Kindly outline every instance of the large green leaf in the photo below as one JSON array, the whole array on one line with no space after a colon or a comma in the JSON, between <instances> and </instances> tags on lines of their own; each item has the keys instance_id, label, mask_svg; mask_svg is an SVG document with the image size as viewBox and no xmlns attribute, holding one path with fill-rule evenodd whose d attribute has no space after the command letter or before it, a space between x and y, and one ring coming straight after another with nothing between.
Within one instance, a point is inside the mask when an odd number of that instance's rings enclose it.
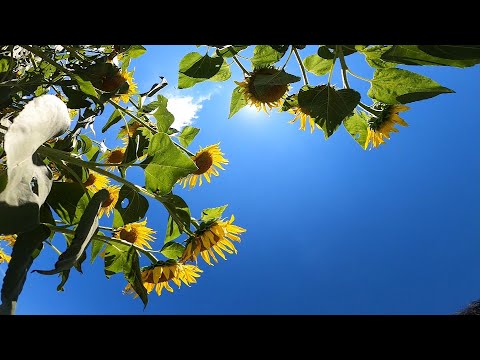
<instances>
[{"instance_id":1,"label":"large green leaf","mask_svg":"<svg viewBox=\"0 0 480 360\"><path fill-rule=\"evenodd\" d=\"M184 251L185 247L182 245L178 243L171 241L166 243L165 243L160 252L167 258L176 260L180 257L181 257Z\"/></svg>"},{"instance_id":2,"label":"large green leaf","mask_svg":"<svg viewBox=\"0 0 480 360\"><path fill-rule=\"evenodd\" d=\"M120 110L116 109L115 109L109 118L106 123L102 128L102 133L103 133L108 130L111 126L117 123L122 117L122 113Z\"/></svg>"},{"instance_id":3,"label":"large green leaf","mask_svg":"<svg viewBox=\"0 0 480 360\"><path fill-rule=\"evenodd\" d=\"M144 309L147 305L148 301L147 291L143 285L139 263L139 259L138 254L136 249L132 245L129 249L126 255L125 261L123 265L123 271L125 279L127 280L138 295L144 304Z\"/></svg>"},{"instance_id":4,"label":"large green leaf","mask_svg":"<svg viewBox=\"0 0 480 360\"><path fill-rule=\"evenodd\" d=\"M117 228L126 224L138 221L144 217L149 207L149 203L147 199L142 195L140 193L125 185L123 185L119 193L119 198L115 207L115 210L113 223L113 227ZM128 201L128 205L122 205L125 201L126 198Z\"/></svg>"},{"instance_id":5,"label":"large green leaf","mask_svg":"<svg viewBox=\"0 0 480 360\"><path fill-rule=\"evenodd\" d=\"M77 83L81 91L86 94L91 96L92 97L96 98L99 96L98 95L94 87L91 82L83 79L78 75L72 75L73 78Z\"/></svg>"},{"instance_id":6,"label":"large green leaf","mask_svg":"<svg viewBox=\"0 0 480 360\"><path fill-rule=\"evenodd\" d=\"M157 126L159 131L166 133L174 121L174 116L167 109L168 99L162 95L157 95L157 102L158 106L157 110L153 114L153 115L157 121Z\"/></svg>"},{"instance_id":7,"label":"large green leaf","mask_svg":"<svg viewBox=\"0 0 480 360\"><path fill-rule=\"evenodd\" d=\"M203 56L196 52L191 52L182 58L179 67L178 89L193 87L197 83L208 80L217 82L224 81L230 78L231 74L230 68L227 62L221 57L211 57L207 54Z\"/></svg>"},{"instance_id":8,"label":"large green leaf","mask_svg":"<svg viewBox=\"0 0 480 360\"><path fill-rule=\"evenodd\" d=\"M365 148L365 144L367 136L368 130L368 123L367 121L369 117L365 112L355 112L355 114L347 118L342 122L348 132L359 145L363 148Z\"/></svg>"},{"instance_id":9,"label":"large green leaf","mask_svg":"<svg viewBox=\"0 0 480 360\"><path fill-rule=\"evenodd\" d=\"M319 56L324 59L327 59L332 60L335 58L335 54L326 46L325 45L321 45L317 51L318 56Z\"/></svg>"},{"instance_id":10,"label":"large green leaf","mask_svg":"<svg viewBox=\"0 0 480 360\"><path fill-rule=\"evenodd\" d=\"M177 137L180 142L181 146L188 147L200 131L200 129L195 127L189 126L185 126Z\"/></svg>"},{"instance_id":11,"label":"large green leaf","mask_svg":"<svg viewBox=\"0 0 480 360\"><path fill-rule=\"evenodd\" d=\"M275 63L281 59L285 53L285 51L278 51L273 48L269 45L256 45L253 52L253 57L250 59L254 68L261 68L266 67Z\"/></svg>"},{"instance_id":12,"label":"large green leaf","mask_svg":"<svg viewBox=\"0 0 480 360\"><path fill-rule=\"evenodd\" d=\"M82 186L78 183L54 182L46 201L49 205L65 223L72 225L78 222L80 218L77 208L81 200L83 205L85 198L82 199L84 193Z\"/></svg>"},{"instance_id":13,"label":"large green leaf","mask_svg":"<svg viewBox=\"0 0 480 360\"><path fill-rule=\"evenodd\" d=\"M432 46L406 45L394 45L379 58L382 60L409 65L428 65L447 66L451 66L463 68L472 66L478 63L480 59L459 58L461 59L439 57L437 52L432 50Z\"/></svg>"},{"instance_id":14,"label":"large green leaf","mask_svg":"<svg viewBox=\"0 0 480 360\"><path fill-rule=\"evenodd\" d=\"M242 91L242 87L238 86L233 90L232 94L230 106L230 111L228 119L229 118L230 118L235 114L241 109L247 105L247 102Z\"/></svg>"},{"instance_id":15,"label":"large green leaf","mask_svg":"<svg viewBox=\"0 0 480 360\"><path fill-rule=\"evenodd\" d=\"M106 246L105 251L105 255L104 260L105 262L104 267L104 271L107 278L109 278L113 275L118 273L123 272L125 262L127 261L127 255L129 250L132 246L117 243L113 243Z\"/></svg>"},{"instance_id":16,"label":"large green leaf","mask_svg":"<svg viewBox=\"0 0 480 360\"><path fill-rule=\"evenodd\" d=\"M387 46L383 45L373 46L364 48L359 51L364 54L367 62L371 67L376 68L385 68L396 67L398 63L387 61L381 57L385 54L388 50L392 48L391 44Z\"/></svg>"},{"instance_id":17,"label":"large green leaf","mask_svg":"<svg viewBox=\"0 0 480 360\"><path fill-rule=\"evenodd\" d=\"M166 232L165 243L173 240L178 237L185 228L189 229L191 221L191 216L189 208L185 201L179 196L173 194L169 194L161 198L163 204L169 213L169 218L167 224L167 228Z\"/></svg>"},{"instance_id":18,"label":"large green leaf","mask_svg":"<svg viewBox=\"0 0 480 360\"><path fill-rule=\"evenodd\" d=\"M419 49L433 56L447 59L462 60L469 60L476 61L476 63L480 63L480 45L418 45Z\"/></svg>"},{"instance_id":19,"label":"large green leaf","mask_svg":"<svg viewBox=\"0 0 480 360\"><path fill-rule=\"evenodd\" d=\"M132 58L136 58L141 56L142 55L147 51L146 48L141 45L132 45L128 48L127 52L128 56Z\"/></svg>"},{"instance_id":20,"label":"large green leaf","mask_svg":"<svg viewBox=\"0 0 480 360\"><path fill-rule=\"evenodd\" d=\"M163 133L158 133L153 136L148 149L148 154L151 158L151 160L145 169L146 187L149 191L156 192L162 195L169 193L175 184L180 178L184 177L198 169L193 160L175 145L167 134Z\"/></svg>"},{"instance_id":21,"label":"large green leaf","mask_svg":"<svg viewBox=\"0 0 480 360\"><path fill-rule=\"evenodd\" d=\"M377 69L371 82L371 86L368 92L368 96L381 102L388 104L403 104L430 98L443 93L452 93L455 91L442 86L433 80L427 77L405 70L394 68L389 68L385 69Z\"/></svg>"},{"instance_id":22,"label":"large green leaf","mask_svg":"<svg viewBox=\"0 0 480 360\"><path fill-rule=\"evenodd\" d=\"M316 54L314 54L305 58L303 62L306 69L308 71L318 76L324 75L330 71L332 64L333 60L331 59L325 59L321 57Z\"/></svg>"},{"instance_id":23,"label":"large green leaf","mask_svg":"<svg viewBox=\"0 0 480 360\"><path fill-rule=\"evenodd\" d=\"M94 239L92 240L91 251L91 256L90 263L94 264L93 263L98 255L102 249L104 247L105 243L99 240Z\"/></svg>"},{"instance_id":24,"label":"large green leaf","mask_svg":"<svg viewBox=\"0 0 480 360\"><path fill-rule=\"evenodd\" d=\"M23 232L19 234L13 247L10 262L4 277L1 292L1 298L2 304L0 307L0 314L14 314L17 301L25 283L28 271L33 262L34 258L39 254L43 246L43 242L50 234L49 228L42 224L32 230L27 232Z\"/></svg>"},{"instance_id":25,"label":"large green leaf","mask_svg":"<svg viewBox=\"0 0 480 360\"><path fill-rule=\"evenodd\" d=\"M228 205L229 204L218 207L212 208L207 208L203 210L202 209L201 219L204 223L210 220L214 220L218 218L221 218L223 213L228 206Z\"/></svg>"},{"instance_id":26,"label":"large green leaf","mask_svg":"<svg viewBox=\"0 0 480 360\"><path fill-rule=\"evenodd\" d=\"M300 77L287 73L283 70L270 74L268 73L260 73L256 74L254 81L254 86L257 92L260 87L270 87L276 85L288 85L288 84L300 81Z\"/></svg>"},{"instance_id":27,"label":"large green leaf","mask_svg":"<svg viewBox=\"0 0 480 360\"><path fill-rule=\"evenodd\" d=\"M337 90L331 86L324 85L313 87L303 87L300 91L298 97L298 102L302 109L307 110L310 114L323 129L326 138L332 135L344 119L351 114L360 101L360 94L356 91L352 89L345 89Z\"/></svg>"}]
</instances>

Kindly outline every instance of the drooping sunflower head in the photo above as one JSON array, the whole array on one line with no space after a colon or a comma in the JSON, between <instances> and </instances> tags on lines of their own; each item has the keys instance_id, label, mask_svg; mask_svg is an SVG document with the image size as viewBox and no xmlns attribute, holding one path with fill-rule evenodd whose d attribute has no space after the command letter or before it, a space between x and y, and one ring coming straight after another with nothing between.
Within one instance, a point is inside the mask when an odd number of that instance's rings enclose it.
<instances>
[{"instance_id":1,"label":"drooping sunflower head","mask_svg":"<svg viewBox=\"0 0 480 360\"><path fill-rule=\"evenodd\" d=\"M113 231L113 237L118 239L122 239L131 243L141 248L152 248L149 242L155 241L153 240L156 238L151 235L157 232L146 226L146 220L140 222L130 223L118 228Z\"/></svg>"},{"instance_id":2,"label":"drooping sunflower head","mask_svg":"<svg viewBox=\"0 0 480 360\"><path fill-rule=\"evenodd\" d=\"M256 80L259 75L275 75L282 71L271 67L262 68L256 69L252 72L241 82L234 81L236 84L240 86L244 97L248 105L256 107L258 111L263 110L268 114L267 105L269 109L280 107L287 94L289 88L288 84L273 85L268 83L259 85Z\"/></svg>"},{"instance_id":3,"label":"drooping sunflower head","mask_svg":"<svg viewBox=\"0 0 480 360\"><path fill-rule=\"evenodd\" d=\"M310 115L310 111L308 109L301 107L298 103L298 95L293 95L288 97L283 106L282 111L286 110L290 113L296 116L288 123L292 124L299 120L300 120L300 130L305 131L307 123L308 122L310 126L310 132L313 133L316 127L321 129L320 125L318 125Z\"/></svg>"},{"instance_id":4,"label":"drooping sunflower head","mask_svg":"<svg viewBox=\"0 0 480 360\"><path fill-rule=\"evenodd\" d=\"M136 121L134 121L124 126L122 126L119 132L118 137L121 138L125 145L127 145L129 141L129 138L133 137L138 128L142 127L144 125Z\"/></svg>"},{"instance_id":5,"label":"drooping sunflower head","mask_svg":"<svg viewBox=\"0 0 480 360\"><path fill-rule=\"evenodd\" d=\"M108 164L121 164L125 156L126 148L116 148L112 150L108 150L104 155L106 157L105 162ZM111 166L106 168L108 169L106 170L112 171L116 169L116 166Z\"/></svg>"},{"instance_id":6,"label":"drooping sunflower head","mask_svg":"<svg viewBox=\"0 0 480 360\"><path fill-rule=\"evenodd\" d=\"M398 113L409 110L410 108L404 105L388 105L378 103L373 108L380 111L378 116L374 116L368 120L367 136L364 148L367 149L370 143L376 148L385 142L385 138L390 140L390 132L399 132L399 130L394 127L397 123L402 126L409 126L403 119L399 117Z\"/></svg>"},{"instance_id":7,"label":"drooping sunflower head","mask_svg":"<svg viewBox=\"0 0 480 360\"><path fill-rule=\"evenodd\" d=\"M168 260L166 261L162 261L150 266L142 268L141 275L143 285L147 291L147 293L151 293L155 289L157 294L160 296L164 287L168 292L173 292L173 290L169 283L170 279L180 288L182 282L189 287L191 283L196 283L196 278L199 277L202 270L194 265L180 263L173 260ZM124 290L125 295L135 293L134 298L138 297L131 285L128 283Z\"/></svg>"},{"instance_id":8,"label":"drooping sunflower head","mask_svg":"<svg viewBox=\"0 0 480 360\"><path fill-rule=\"evenodd\" d=\"M192 158L198 168L195 172L178 181L182 184L184 189L188 182L190 190L194 187L199 179L199 186L202 186L202 174L210 184L210 177L219 175L218 169L225 170L221 165L228 164L228 160L224 158L218 143L217 144L211 145L199 150Z\"/></svg>"},{"instance_id":9,"label":"drooping sunflower head","mask_svg":"<svg viewBox=\"0 0 480 360\"><path fill-rule=\"evenodd\" d=\"M115 185L111 186L105 187L109 194L109 197L103 202L98 215L99 219L105 213L108 217L113 210L117 203L119 198L120 187Z\"/></svg>"},{"instance_id":10,"label":"drooping sunflower head","mask_svg":"<svg viewBox=\"0 0 480 360\"><path fill-rule=\"evenodd\" d=\"M109 179L108 177L95 172L90 170L89 172L89 176L85 182L83 184L87 189L93 192L96 192L106 187L109 183Z\"/></svg>"},{"instance_id":11,"label":"drooping sunflower head","mask_svg":"<svg viewBox=\"0 0 480 360\"><path fill-rule=\"evenodd\" d=\"M234 217L233 214L228 221L216 220L203 223L193 236L188 239L187 245L179 262L185 262L189 261L193 262L197 262L197 257L199 253L206 263L213 266L210 257L216 262L218 262L214 252L218 254L222 258L226 260L225 254L222 252L224 251L230 254L237 253L237 251L232 241L240 242L240 238L238 235L246 231L247 230L237 225L233 225Z\"/></svg>"},{"instance_id":12,"label":"drooping sunflower head","mask_svg":"<svg viewBox=\"0 0 480 360\"><path fill-rule=\"evenodd\" d=\"M123 82L127 82L128 86L128 90L124 93L118 94L118 96L113 97L112 100L117 103L119 103L121 99L124 103L128 103L129 99L133 95L137 92L137 84L134 82L133 77L133 71L127 72L129 71L120 71L119 73L119 77L124 80L123 81Z\"/></svg>"},{"instance_id":13,"label":"drooping sunflower head","mask_svg":"<svg viewBox=\"0 0 480 360\"><path fill-rule=\"evenodd\" d=\"M0 240L4 241L6 242L8 246L13 247L14 243L15 244L17 237L17 235L15 234L11 235L0 235Z\"/></svg>"}]
</instances>

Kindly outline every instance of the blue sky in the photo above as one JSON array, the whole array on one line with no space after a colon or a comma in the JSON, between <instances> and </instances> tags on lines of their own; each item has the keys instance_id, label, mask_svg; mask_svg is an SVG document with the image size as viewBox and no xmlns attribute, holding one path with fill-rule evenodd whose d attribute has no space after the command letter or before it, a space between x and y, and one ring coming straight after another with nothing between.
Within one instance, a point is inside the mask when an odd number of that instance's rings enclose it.
<instances>
[{"instance_id":1,"label":"blue sky","mask_svg":"<svg viewBox=\"0 0 480 360\"><path fill-rule=\"evenodd\" d=\"M196 218L203 208L229 204L224 215L234 214L238 224L247 230L237 248L239 252L211 267L200 261L203 273L197 284L157 296L152 292L145 312L140 300L121 294L126 282L121 274L107 280L103 273L103 261L98 258L92 266L85 262L83 275L73 270L63 293L56 292L58 277L29 274L17 308L17 314L451 314L480 297L480 155L478 148L479 119L477 105L480 92L479 68L406 67L410 70L430 77L457 92L411 104L411 110L402 114L410 127L404 127L379 149L364 151L342 127L326 142L320 130L312 134L298 130L299 124L288 124L292 114L272 112L269 116L245 107L231 119L227 119L232 90L242 78L241 72L233 63L231 80L221 83L201 83L190 89L176 89L178 64L185 54L198 49L194 46L172 46L147 46L147 54L132 61L140 90L145 91L163 75L170 83L161 93L169 98L171 111L180 119L202 129L190 147L191 151L220 141L222 150L230 162L220 176L190 191L177 186L173 191L183 197ZM157 231L159 248L163 240L167 215L162 206L151 201L147 216L149 225ZM360 75L371 79L373 73L360 54L347 57L350 68ZM52 268L58 255L46 246L32 268ZM350 85L362 93L363 101L369 103L367 96L368 84L350 77ZM99 142L106 136L99 131L111 110L95 122ZM287 67L287 71L300 74L293 57ZM302 58L315 52L315 45L300 51ZM133 169L128 176L143 185L142 178ZM331 83L342 86L338 68ZM327 80L309 75L310 82L316 85ZM62 236L55 236L54 243L61 248L65 246ZM114 148L115 144L114 135L107 135L107 145ZM1 264L0 277L7 267Z\"/></svg>"}]
</instances>

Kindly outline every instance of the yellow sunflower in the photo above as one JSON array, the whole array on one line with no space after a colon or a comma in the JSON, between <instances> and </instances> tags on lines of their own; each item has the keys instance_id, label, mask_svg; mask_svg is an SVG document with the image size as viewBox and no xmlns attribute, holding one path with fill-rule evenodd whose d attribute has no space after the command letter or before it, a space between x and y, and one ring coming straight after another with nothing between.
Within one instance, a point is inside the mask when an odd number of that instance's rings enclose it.
<instances>
[{"instance_id":1,"label":"yellow sunflower","mask_svg":"<svg viewBox=\"0 0 480 360\"><path fill-rule=\"evenodd\" d=\"M370 143L376 148L381 144L386 142L383 138L390 139L390 132L399 132L399 130L394 127L397 124L404 126L409 126L403 119L398 116L398 113L409 110L410 108L404 105L386 105L382 111L381 115L378 117L372 117L369 121L369 126L367 130L367 136L364 148L366 150Z\"/></svg>"},{"instance_id":2,"label":"yellow sunflower","mask_svg":"<svg viewBox=\"0 0 480 360\"><path fill-rule=\"evenodd\" d=\"M11 259L11 256L7 255L3 250L4 249L0 248L0 263L7 262L5 263L9 263Z\"/></svg>"},{"instance_id":3,"label":"yellow sunflower","mask_svg":"<svg viewBox=\"0 0 480 360\"><path fill-rule=\"evenodd\" d=\"M229 221L225 221L218 220L214 222L204 230L198 230L195 232L195 236L190 238L182 256L179 261L182 262L192 261L197 262L197 257L199 253L206 263L213 266L210 260L210 255L214 261L218 263L218 261L213 251L214 251L221 257L226 260L225 256L222 250L230 254L237 253L237 251L232 241L240 242L240 237L237 235L246 231L246 229L233 224L234 216L232 215Z\"/></svg>"},{"instance_id":4,"label":"yellow sunflower","mask_svg":"<svg viewBox=\"0 0 480 360\"><path fill-rule=\"evenodd\" d=\"M120 76L127 82L129 86L128 91L124 94L119 94L119 95L112 98L113 101L118 104L120 100L124 102L124 103L128 103L129 100L131 95L135 94L137 91L137 84L134 82L133 77L133 71L130 72L126 71L125 72L121 71Z\"/></svg>"},{"instance_id":5,"label":"yellow sunflower","mask_svg":"<svg viewBox=\"0 0 480 360\"><path fill-rule=\"evenodd\" d=\"M126 148L116 148L112 150L108 150L105 155L106 157L105 163L109 164L121 164L125 156ZM118 167L114 166L111 166L106 168L107 170L112 171L116 169Z\"/></svg>"},{"instance_id":6,"label":"yellow sunflower","mask_svg":"<svg viewBox=\"0 0 480 360\"><path fill-rule=\"evenodd\" d=\"M222 170L226 170L222 166L222 164L228 164L228 160L224 158L218 143L199 150L192 158L198 168L199 169L180 180L179 181L181 185L183 182L183 188L185 188L188 182L190 190L196 185L198 179L200 187L202 184L202 174L210 184L210 175L218 176L219 174L218 170L214 167L217 167Z\"/></svg>"},{"instance_id":7,"label":"yellow sunflower","mask_svg":"<svg viewBox=\"0 0 480 360\"><path fill-rule=\"evenodd\" d=\"M263 109L268 115L267 105L270 109L280 107L287 94L289 87L287 84L277 85L263 85L261 89L255 86L255 79L258 74L269 75L274 75L280 72L280 70L273 68L262 68L255 70L241 82L234 81L236 84L240 86L244 97L248 105L256 107L258 111Z\"/></svg>"},{"instance_id":8,"label":"yellow sunflower","mask_svg":"<svg viewBox=\"0 0 480 360\"><path fill-rule=\"evenodd\" d=\"M121 129L119 132L118 137L121 138L125 145L127 145L130 137L133 137L138 128L144 126L140 123L136 121L121 127Z\"/></svg>"},{"instance_id":9,"label":"yellow sunflower","mask_svg":"<svg viewBox=\"0 0 480 360\"><path fill-rule=\"evenodd\" d=\"M0 235L0 240L2 240L6 242L8 246L14 247L13 246L16 241L17 237L17 235L15 234L13 235Z\"/></svg>"},{"instance_id":10,"label":"yellow sunflower","mask_svg":"<svg viewBox=\"0 0 480 360\"><path fill-rule=\"evenodd\" d=\"M316 127L320 129L322 128L316 123L315 123L314 119L310 117L310 113L305 109L303 109L299 106L295 107L291 107L288 111L296 116L290 121L288 122L291 124L295 123L299 118L300 120L300 130L305 131L307 122L308 120L310 127L311 133L313 133Z\"/></svg>"},{"instance_id":11,"label":"yellow sunflower","mask_svg":"<svg viewBox=\"0 0 480 360\"><path fill-rule=\"evenodd\" d=\"M121 239L125 240L141 248L152 248L149 242L155 241L155 237L150 235L157 232L152 229L146 226L146 219L142 222L130 223L118 228L114 230L113 235L114 238Z\"/></svg>"},{"instance_id":12,"label":"yellow sunflower","mask_svg":"<svg viewBox=\"0 0 480 360\"><path fill-rule=\"evenodd\" d=\"M196 283L196 278L200 277L199 273L204 272L195 265L182 264L172 260L165 261L167 262L160 261L156 264L143 269L141 273L143 286L147 289L147 293L151 293L154 288L159 297L164 287L168 292L173 292L173 290L169 283L170 279L180 288L182 282L189 287L191 283ZM124 290L125 295L135 293L134 298L138 297L131 285L128 283Z\"/></svg>"},{"instance_id":13,"label":"yellow sunflower","mask_svg":"<svg viewBox=\"0 0 480 360\"><path fill-rule=\"evenodd\" d=\"M109 182L109 178L106 176L100 174L93 171L89 171L89 176L88 178L83 184L87 189L93 192L96 192L105 187L108 186Z\"/></svg>"},{"instance_id":14,"label":"yellow sunflower","mask_svg":"<svg viewBox=\"0 0 480 360\"><path fill-rule=\"evenodd\" d=\"M115 185L111 186L106 187L106 189L109 193L109 198L103 202L98 215L99 218L103 216L104 212L109 218L110 213L114 211L113 210L117 203L119 198L120 187Z\"/></svg>"}]
</instances>

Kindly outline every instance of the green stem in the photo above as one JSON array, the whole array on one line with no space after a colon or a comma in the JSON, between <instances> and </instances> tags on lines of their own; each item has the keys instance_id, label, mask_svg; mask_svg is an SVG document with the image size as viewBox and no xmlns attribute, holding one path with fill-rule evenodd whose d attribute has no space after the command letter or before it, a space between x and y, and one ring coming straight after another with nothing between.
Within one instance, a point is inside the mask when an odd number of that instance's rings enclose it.
<instances>
[{"instance_id":1,"label":"green stem","mask_svg":"<svg viewBox=\"0 0 480 360\"><path fill-rule=\"evenodd\" d=\"M382 112L377 110L375 110L368 106L360 102L358 105L359 106L371 114L378 117L379 116L380 116Z\"/></svg>"},{"instance_id":2,"label":"green stem","mask_svg":"<svg viewBox=\"0 0 480 360\"><path fill-rule=\"evenodd\" d=\"M241 63L236 56L237 55L233 55L233 59L242 70L245 75L249 75L250 74L246 69Z\"/></svg>"},{"instance_id":3,"label":"green stem","mask_svg":"<svg viewBox=\"0 0 480 360\"><path fill-rule=\"evenodd\" d=\"M52 244L50 240L46 240L45 242L59 255L63 254L62 253L61 251Z\"/></svg>"},{"instance_id":4,"label":"green stem","mask_svg":"<svg viewBox=\"0 0 480 360\"><path fill-rule=\"evenodd\" d=\"M364 78L358 75L357 75L351 71L351 70L347 68L347 72L351 74L353 76L361 80L365 81L369 83L371 83L371 80Z\"/></svg>"},{"instance_id":5,"label":"green stem","mask_svg":"<svg viewBox=\"0 0 480 360\"><path fill-rule=\"evenodd\" d=\"M332 63L329 76L328 79L328 85L330 85L332 76L336 61L337 57L335 53L335 56L332 62Z\"/></svg>"},{"instance_id":6,"label":"green stem","mask_svg":"<svg viewBox=\"0 0 480 360\"><path fill-rule=\"evenodd\" d=\"M105 236L96 234L92 236L92 239L99 240L104 242L108 244L111 242L120 244L128 246L133 246L137 250L147 256L154 264L159 260L147 250L137 246L127 241L120 239ZM46 223L43 225L45 225L55 232L63 233L64 234L75 235L75 231L67 229Z\"/></svg>"},{"instance_id":7,"label":"green stem","mask_svg":"<svg viewBox=\"0 0 480 360\"><path fill-rule=\"evenodd\" d=\"M289 61L293 52L294 47L292 44L292 47L288 57L287 58L285 64L280 68L283 70L285 68Z\"/></svg>"},{"instance_id":8,"label":"green stem","mask_svg":"<svg viewBox=\"0 0 480 360\"><path fill-rule=\"evenodd\" d=\"M112 100L110 99L109 98L108 102L117 109L123 112L135 120L139 122L145 127L152 131L154 133L158 133L158 131L152 127L146 122L142 119L138 117L132 113L127 109L119 105Z\"/></svg>"},{"instance_id":9,"label":"green stem","mask_svg":"<svg viewBox=\"0 0 480 360\"><path fill-rule=\"evenodd\" d=\"M340 45L336 45L336 54L338 55L340 62L341 66L341 70L343 86L345 88L350 89L350 88L347 77L347 73L348 67L345 61L342 46Z\"/></svg>"},{"instance_id":10,"label":"green stem","mask_svg":"<svg viewBox=\"0 0 480 360\"><path fill-rule=\"evenodd\" d=\"M301 59L297 49L292 45L292 48L298 63L302 73L303 80L305 85L308 85L308 80L305 68L303 63Z\"/></svg>"}]
</instances>

